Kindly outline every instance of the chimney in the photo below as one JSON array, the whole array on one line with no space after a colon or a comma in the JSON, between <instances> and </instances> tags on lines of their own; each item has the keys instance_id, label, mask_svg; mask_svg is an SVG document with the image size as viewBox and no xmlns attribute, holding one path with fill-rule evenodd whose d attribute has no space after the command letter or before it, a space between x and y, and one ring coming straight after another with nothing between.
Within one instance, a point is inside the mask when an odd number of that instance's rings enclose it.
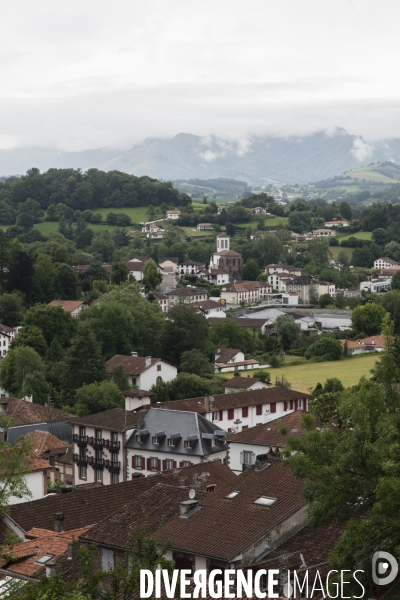
<instances>
[{"instance_id":1,"label":"chimney","mask_svg":"<svg viewBox=\"0 0 400 600\"><path fill-rule=\"evenodd\" d=\"M64 532L64 514L61 512L55 514L55 532L60 533Z\"/></svg>"},{"instance_id":2,"label":"chimney","mask_svg":"<svg viewBox=\"0 0 400 600\"><path fill-rule=\"evenodd\" d=\"M207 413L208 412L212 412L213 405L214 401L214 397L212 396L205 396L204 399L204 407Z\"/></svg>"},{"instance_id":3,"label":"chimney","mask_svg":"<svg viewBox=\"0 0 400 600\"><path fill-rule=\"evenodd\" d=\"M79 542L74 540L70 542L68 542L68 560L71 560L75 558L78 554L79 546Z\"/></svg>"},{"instance_id":4,"label":"chimney","mask_svg":"<svg viewBox=\"0 0 400 600\"><path fill-rule=\"evenodd\" d=\"M46 563L46 576L47 578L51 578L54 577L55 573L55 562L50 561Z\"/></svg>"},{"instance_id":5,"label":"chimney","mask_svg":"<svg viewBox=\"0 0 400 600\"><path fill-rule=\"evenodd\" d=\"M133 351L131 353L132 357L137 357L138 355L138 353Z\"/></svg>"},{"instance_id":6,"label":"chimney","mask_svg":"<svg viewBox=\"0 0 400 600\"><path fill-rule=\"evenodd\" d=\"M33 403L33 398L32 394L28 394L30 395L25 395L23 399L28 402Z\"/></svg>"},{"instance_id":7,"label":"chimney","mask_svg":"<svg viewBox=\"0 0 400 600\"><path fill-rule=\"evenodd\" d=\"M152 357L150 356L146 356L145 359L145 364L146 368L150 366L151 365L151 361Z\"/></svg>"}]
</instances>

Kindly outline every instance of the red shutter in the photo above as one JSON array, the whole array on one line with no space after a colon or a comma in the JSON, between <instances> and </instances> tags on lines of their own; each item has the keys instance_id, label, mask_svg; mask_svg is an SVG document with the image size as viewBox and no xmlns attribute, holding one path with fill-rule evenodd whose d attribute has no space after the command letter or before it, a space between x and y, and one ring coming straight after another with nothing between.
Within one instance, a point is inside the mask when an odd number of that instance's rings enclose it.
<instances>
[{"instance_id":1,"label":"red shutter","mask_svg":"<svg viewBox=\"0 0 400 600\"><path fill-rule=\"evenodd\" d=\"M231 432L232 432L232 428L228 428L228 433Z\"/></svg>"},{"instance_id":2,"label":"red shutter","mask_svg":"<svg viewBox=\"0 0 400 600\"><path fill-rule=\"evenodd\" d=\"M180 461L179 465L182 469L183 465L183 463L184 462Z\"/></svg>"},{"instance_id":3,"label":"red shutter","mask_svg":"<svg viewBox=\"0 0 400 600\"><path fill-rule=\"evenodd\" d=\"M287 401L284 401L284 411L287 411L288 409L288 405Z\"/></svg>"},{"instance_id":4,"label":"red shutter","mask_svg":"<svg viewBox=\"0 0 400 600\"><path fill-rule=\"evenodd\" d=\"M141 458L142 462L142 468L144 471L145 467L145 457L142 456Z\"/></svg>"},{"instance_id":5,"label":"red shutter","mask_svg":"<svg viewBox=\"0 0 400 600\"><path fill-rule=\"evenodd\" d=\"M307 401L307 399L304 399L303 402L304 406L304 410L308 412Z\"/></svg>"},{"instance_id":6,"label":"red shutter","mask_svg":"<svg viewBox=\"0 0 400 600\"><path fill-rule=\"evenodd\" d=\"M168 461L164 460L162 462L162 469L164 472L167 468L167 462Z\"/></svg>"},{"instance_id":7,"label":"red shutter","mask_svg":"<svg viewBox=\"0 0 400 600\"><path fill-rule=\"evenodd\" d=\"M293 410L293 400L290 400L290 410Z\"/></svg>"},{"instance_id":8,"label":"red shutter","mask_svg":"<svg viewBox=\"0 0 400 600\"><path fill-rule=\"evenodd\" d=\"M161 471L161 461L162 460L158 459L158 466L157 470L160 471Z\"/></svg>"},{"instance_id":9,"label":"red shutter","mask_svg":"<svg viewBox=\"0 0 400 600\"><path fill-rule=\"evenodd\" d=\"M275 413L276 411L276 402L272 402L270 405L270 411L271 413Z\"/></svg>"},{"instance_id":10,"label":"red shutter","mask_svg":"<svg viewBox=\"0 0 400 600\"><path fill-rule=\"evenodd\" d=\"M248 429L248 426L246 425L242 427L242 430Z\"/></svg>"},{"instance_id":11,"label":"red shutter","mask_svg":"<svg viewBox=\"0 0 400 600\"><path fill-rule=\"evenodd\" d=\"M173 461L173 467L174 469L178 466L177 465L176 461Z\"/></svg>"},{"instance_id":12,"label":"red shutter","mask_svg":"<svg viewBox=\"0 0 400 600\"><path fill-rule=\"evenodd\" d=\"M221 420L222 422L223 418L223 412L225 411L221 410L219 412L219 420Z\"/></svg>"},{"instance_id":13,"label":"red shutter","mask_svg":"<svg viewBox=\"0 0 400 600\"><path fill-rule=\"evenodd\" d=\"M243 407L242 410L242 417L248 417L248 407Z\"/></svg>"},{"instance_id":14,"label":"red shutter","mask_svg":"<svg viewBox=\"0 0 400 600\"><path fill-rule=\"evenodd\" d=\"M228 409L228 419L230 420L234 419L234 409Z\"/></svg>"},{"instance_id":15,"label":"red shutter","mask_svg":"<svg viewBox=\"0 0 400 600\"><path fill-rule=\"evenodd\" d=\"M132 468L135 468L136 464L136 458L134 454L132 457Z\"/></svg>"},{"instance_id":16,"label":"red shutter","mask_svg":"<svg viewBox=\"0 0 400 600\"><path fill-rule=\"evenodd\" d=\"M151 459L149 458L147 458L147 470L151 470Z\"/></svg>"},{"instance_id":17,"label":"red shutter","mask_svg":"<svg viewBox=\"0 0 400 600\"><path fill-rule=\"evenodd\" d=\"M262 413L262 405L257 405L256 408L256 415L261 415Z\"/></svg>"}]
</instances>

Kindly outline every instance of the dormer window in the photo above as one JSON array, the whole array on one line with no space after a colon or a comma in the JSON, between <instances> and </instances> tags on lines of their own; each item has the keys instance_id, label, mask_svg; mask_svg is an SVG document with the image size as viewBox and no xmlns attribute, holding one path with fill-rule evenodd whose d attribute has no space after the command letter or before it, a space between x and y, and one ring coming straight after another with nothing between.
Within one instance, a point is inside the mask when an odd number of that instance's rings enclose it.
<instances>
[{"instance_id":1,"label":"dormer window","mask_svg":"<svg viewBox=\"0 0 400 600\"><path fill-rule=\"evenodd\" d=\"M184 448L191 449L192 447L192 441L190 440L185 440L184 443Z\"/></svg>"},{"instance_id":2,"label":"dormer window","mask_svg":"<svg viewBox=\"0 0 400 600\"><path fill-rule=\"evenodd\" d=\"M144 439L143 441L143 435L139 434L137 435L136 436L136 441L139 443L143 443Z\"/></svg>"},{"instance_id":3,"label":"dormer window","mask_svg":"<svg viewBox=\"0 0 400 600\"><path fill-rule=\"evenodd\" d=\"M160 438L156 436L153 436L152 439L152 444L157 445L160 443Z\"/></svg>"},{"instance_id":4,"label":"dormer window","mask_svg":"<svg viewBox=\"0 0 400 600\"><path fill-rule=\"evenodd\" d=\"M217 445L216 440L216 438L212 438L211 441L211 446L214 447Z\"/></svg>"},{"instance_id":5,"label":"dormer window","mask_svg":"<svg viewBox=\"0 0 400 600\"><path fill-rule=\"evenodd\" d=\"M168 446L173 447L175 447L176 443L176 440L172 438L169 438L168 441Z\"/></svg>"}]
</instances>

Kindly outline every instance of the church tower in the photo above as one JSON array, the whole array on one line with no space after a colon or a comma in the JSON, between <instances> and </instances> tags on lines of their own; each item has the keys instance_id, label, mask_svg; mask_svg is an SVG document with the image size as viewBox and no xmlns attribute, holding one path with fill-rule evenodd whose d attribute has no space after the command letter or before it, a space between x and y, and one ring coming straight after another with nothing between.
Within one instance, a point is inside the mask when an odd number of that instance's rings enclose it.
<instances>
[{"instance_id":1,"label":"church tower","mask_svg":"<svg viewBox=\"0 0 400 600\"><path fill-rule=\"evenodd\" d=\"M225 234L221 234L217 236L217 252L220 252L224 250L230 250L230 237Z\"/></svg>"}]
</instances>

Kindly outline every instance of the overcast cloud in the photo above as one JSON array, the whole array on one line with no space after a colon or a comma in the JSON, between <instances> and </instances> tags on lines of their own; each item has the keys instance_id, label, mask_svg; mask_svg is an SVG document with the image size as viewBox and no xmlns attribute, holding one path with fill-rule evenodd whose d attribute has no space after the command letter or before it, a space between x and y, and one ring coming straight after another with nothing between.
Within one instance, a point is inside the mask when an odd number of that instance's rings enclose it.
<instances>
[{"instance_id":1,"label":"overcast cloud","mask_svg":"<svg viewBox=\"0 0 400 600\"><path fill-rule=\"evenodd\" d=\"M2 3L0 49L0 148L22 145L55 146L66 151L113 145L127 147L147 137L171 136L183 131L203 136L214 134L230 139L239 139L245 152L247 136L256 134L299 135L341 127L372 142L378 139L400 137L400 88L397 65L400 52L399 18L400 4L393 0L165 0L16 0ZM369 152L362 144L355 151Z\"/></svg>"}]
</instances>

